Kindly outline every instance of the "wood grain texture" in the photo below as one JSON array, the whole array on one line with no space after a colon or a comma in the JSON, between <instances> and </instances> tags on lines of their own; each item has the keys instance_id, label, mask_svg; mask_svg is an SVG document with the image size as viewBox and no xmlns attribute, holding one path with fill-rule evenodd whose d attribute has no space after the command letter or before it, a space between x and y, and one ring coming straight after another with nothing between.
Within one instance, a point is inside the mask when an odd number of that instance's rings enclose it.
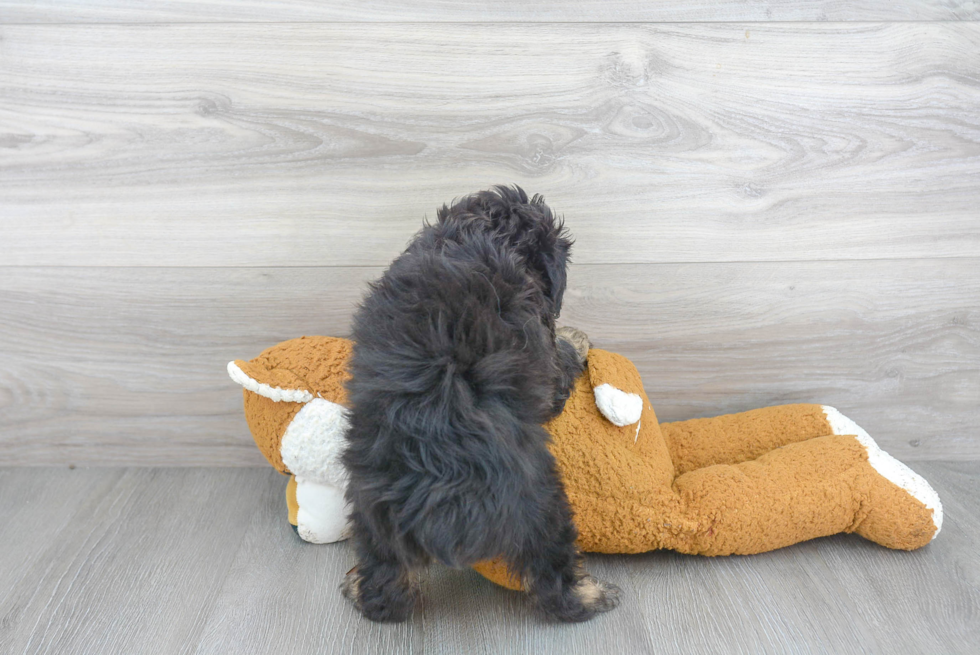
<instances>
[{"instance_id":1,"label":"wood grain texture","mask_svg":"<svg viewBox=\"0 0 980 655\"><path fill-rule=\"evenodd\" d=\"M355 562L347 542L320 546L301 542L287 522L283 511L285 478L274 472L262 474L252 469L254 482L263 492L225 582L221 587L214 610L207 614L199 643L187 651L201 654L294 652L299 653L423 653L424 628L415 622L394 628L362 621L340 597L339 583Z\"/></svg>"},{"instance_id":2,"label":"wood grain texture","mask_svg":"<svg viewBox=\"0 0 980 655\"><path fill-rule=\"evenodd\" d=\"M357 653L708 653L968 653L980 639L980 497L980 463L921 462L915 466L937 488L947 510L943 531L929 547L911 553L887 550L851 534L822 539L761 555L706 558L660 552L631 556L588 556L587 565L591 572L624 588L622 607L585 624L567 626L542 623L521 595L498 588L473 573L434 567L420 575L422 598L409 623L378 626L360 618L336 589L353 560L348 543L316 546L301 542L286 524L283 497L285 479L269 468L226 471L191 469L17 469L0 471L0 497L7 499L35 492L30 512L0 504L5 539L0 570L0 644L5 652L248 653L290 652ZM11 558L9 552L24 553L32 540L41 545L31 558ZM3 576L9 565L19 567L15 581Z\"/></svg>"},{"instance_id":3,"label":"wood grain texture","mask_svg":"<svg viewBox=\"0 0 980 655\"><path fill-rule=\"evenodd\" d=\"M210 266L385 265L441 202L497 182L517 182L546 195L574 230L579 263L812 260L977 256L980 252L980 22L862 24L408 24L317 25L285 24L0 26L0 234L0 265Z\"/></svg>"},{"instance_id":4,"label":"wood grain texture","mask_svg":"<svg viewBox=\"0 0 980 655\"><path fill-rule=\"evenodd\" d=\"M144 470L99 469L87 471L23 469L4 479L3 495L39 480L62 493L42 495L33 500L30 516L16 524L15 544L62 513L64 501L78 505L70 521L48 539L20 578L0 594L0 646L4 652L111 653L177 653L188 639L194 640L203 626L201 618L214 601L219 584L224 581L263 487L255 484L256 472L245 468L217 471L148 469ZM78 488L77 477L87 481L92 491L79 499L63 497Z\"/></svg>"},{"instance_id":5,"label":"wood grain texture","mask_svg":"<svg viewBox=\"0 0 980 655\"><path fill-rule=\"evenodd\" d=\"M969 0L906 0L900 3L881 0L794 0L790 2L732 0L708 1L661 0L656 2L638 2L634 0L565 0L561 2L504 0L489 2L470 0L428 0L408 3L391 0L364 2L300 0L241 2L210 0L206 2L174 1L163 3L116 0L54 2L50 0L7 0L0 12L0 18L11 23L125 23L254 21L263 22L315 22L320 21L365 22L409 21L418 22L593 22L766 21L885 21L979 20L980 12L977 3Z\"/></svg>"},{"instance_id":6,"label":"wood grain texture","mask_svg":"<svg viewBox=\"0 0 980 655\"><path fill-rule=\"evenodd\" d=\"M71 475L67 470L41 470L18 471L6 469L0 471L0 592L0 652L13 652L9 625L22 620L29 621L34 617L24 614L26 607L35 597L43 603L43 589L38 588L38 576L54 574L51 550L67 528L82 516L91 516L93 500L104 497L118 481L122 470L106 470L102 475ZM24 595L10 603L5 602L15 589L21 589Z\"/></svg>"},{"instance_id":7,"label":"wood grain texture","mask_svg":"<svg viewBox=\"0 0 980 655\"><path fill-rule=\"evenodd\" d=\"M637 364L654 407L663 421L721 414L792 401L832 404L866 428L885 449L901 459L980 459L980 259L933 260L573 266L561 322L587 330L596 345L625 354ZM5 464L256 465L263 463L245 425L239 389L226 377L225 364L232 359L253 357L276 342L305 334L348 335L351 314L368 281L380 275L381 268L194 269L49 268L0 268L0 343L0 462Z\"/></svg>"}]
</instances>

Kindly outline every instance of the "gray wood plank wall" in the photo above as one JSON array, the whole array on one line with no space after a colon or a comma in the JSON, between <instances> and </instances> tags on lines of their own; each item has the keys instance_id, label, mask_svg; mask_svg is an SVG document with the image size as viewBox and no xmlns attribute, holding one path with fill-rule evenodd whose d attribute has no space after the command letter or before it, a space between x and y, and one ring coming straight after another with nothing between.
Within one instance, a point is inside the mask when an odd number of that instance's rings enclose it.
<instances>
[{"instance_id":1,"label":"gray wood plank wall","mask_svg":"<svg viewBox=\"0 0 980 655\"><path fill-rule=\"evenodd\" d=\"M318 21L363 22L409 21L414 22L619 22L830 21L881 21L980 20L980 7L973 0L796 0L777 2L770 0L659 0L655 2L639 2L635 0L495 0L491 2L476 0L444 0L347 2L335 0L264 0L245 2L174 0L164 3L118 0L5 0L2 15L6 22L32 23L191 22L227 21L242 22L314 22Z\"/></svg>"},{"instance_id":2,"label":"gray wood plank wall","mask_svg":"<svg viewBox=\"0 0 980 655\"><path fill-rule=\"evenodd\" d=\"M925 2L661 3L445 3L431 0L409 17L403 3L375 3L355 14L350 3L171 3L155 9L127 3L4 3L0 16L0 464L261 465L242 418L238 390L225 378L223 363L299 334L345 334L359 294L441 202L491 184L515 182L546 196L578 238L564 320L587 330L597 344L634 358L663 421L796 401L832 403L866 427L886 449L907 460L980 458L980 71L980 22L976 3Z\"/></svg>"}]
</instances>

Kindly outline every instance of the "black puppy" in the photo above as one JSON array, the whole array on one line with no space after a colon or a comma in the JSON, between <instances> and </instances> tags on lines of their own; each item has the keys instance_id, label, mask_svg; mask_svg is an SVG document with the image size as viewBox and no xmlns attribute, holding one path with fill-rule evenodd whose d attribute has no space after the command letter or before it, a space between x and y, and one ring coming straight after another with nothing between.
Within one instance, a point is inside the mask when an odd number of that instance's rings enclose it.
<instances>
[{"instance_id":1,"label":"black puppy","mask_svg":"<svg viewBox=\"0 0 980 655\"><path fill-rule=\"evenodd\" d=\"M350 427L344 461L350 477L347 495L358 563L343 582L343 592L367 618L379 621L404 621L412 611L415 595L412 572L434 560L455 568L500 556L521 578L525 588L545 615L564 621L582 621L618 605L619 590L586 574L575 544L577 533L555 462L546 446L548 435L540 425L559 413L584 365L584 351L557 337L555 321L561 309L571 239L539 195L529 199L521 188L496 187L440 208L436 225L426 225L371 289L355 316L349 381Z\"/></svg>"}]
</instances>

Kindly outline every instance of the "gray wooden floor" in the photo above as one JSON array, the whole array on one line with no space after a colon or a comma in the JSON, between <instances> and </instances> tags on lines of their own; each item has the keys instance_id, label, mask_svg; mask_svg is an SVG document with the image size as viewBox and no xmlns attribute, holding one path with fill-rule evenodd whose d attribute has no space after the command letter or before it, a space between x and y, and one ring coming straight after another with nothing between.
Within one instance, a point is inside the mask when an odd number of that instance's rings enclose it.
<instances>
[{"instance_id":1,"label":"gray wooden floor","mask_svg":"<svg viewBox=\"0 0 980 655\"><path fill-rule=\"evenodd\" d=\"M302 543L286 524L283 499L285 479L269 469L17 468L0 470L0 653L511 653L879 653L976 653L980 633L980 463L927 462L915 467L936 486L945 504L946 520L938 540L916 553L889 551L849 534L826 538L763 555L712 559L659 552L634 556L589 556L591 571L622 586L626 598L620 609L579 626L552 625L535 618L522 596L497 588L470 571L461 572L435 567L421 576L422 600L408 624L379 626L361 619L337 593L337 586L353 560L347 543L319 546Z\"/></svg>"}]
</instances>

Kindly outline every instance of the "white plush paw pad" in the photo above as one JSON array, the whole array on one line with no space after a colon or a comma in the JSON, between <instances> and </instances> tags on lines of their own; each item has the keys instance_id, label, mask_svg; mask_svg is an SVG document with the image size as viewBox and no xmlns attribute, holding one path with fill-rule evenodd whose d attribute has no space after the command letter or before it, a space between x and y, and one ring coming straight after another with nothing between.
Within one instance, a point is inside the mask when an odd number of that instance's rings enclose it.
<instances>
[{"instance_id":1,"label":"white plush paw pad","mask_svg":"<svg viewBox=\"0 0 980 655\"><path fill-rule=\"evenodd\" d=\"M933 538L939 534L943 520L943 509L938 495L928 482L905 465L880 448L867 432L835 408L828 406L822 406L824 413L834 433L838 435L854 435L865 448L868 454L868 461L877 472L890 481L903 489L933 511L933 522L937 528Z\"/></svg>"},{"instance_id":2,"label":"white plush paw pad","mask_svg":"<svg viewBox=\"0 0 980 655\"><path fill-rule=\"evenodd\" d=\"M616 388L606 382L593 389L597 406L602 414L614 424L621 427L635 423L641 419L643 403L642 399L638 394L628 393Z\"/></svg>"},{"instance_id":3,"label":"white plush paw pad","mask_svg":"<svg viewBox=\"0 0 980 655\"><path fill-rule=\"evenodd\" d=\"M308 542L319 544L336 542L347 538L350 534L347 519L349 508L346 503L343 489L327 484L321 484L296 476L296 498L298 506L297 519L297 530L300 537Z\"/></svg>"},{"instance_id":4,"label":"white plush paw pad","mask_svg":"<svg viewBox=\"0 0 980 655\"><path fill-rule=\"evenodd\" d=\"M345 446L345 434L349 427L346 409L341 405L319 398L314 398L296 414L284 433L280 449L282 460L292 474L314 482L333 485L341 489L346 488L347 476L341 461L341 456Z\"/></svg>"}]
</instances>

